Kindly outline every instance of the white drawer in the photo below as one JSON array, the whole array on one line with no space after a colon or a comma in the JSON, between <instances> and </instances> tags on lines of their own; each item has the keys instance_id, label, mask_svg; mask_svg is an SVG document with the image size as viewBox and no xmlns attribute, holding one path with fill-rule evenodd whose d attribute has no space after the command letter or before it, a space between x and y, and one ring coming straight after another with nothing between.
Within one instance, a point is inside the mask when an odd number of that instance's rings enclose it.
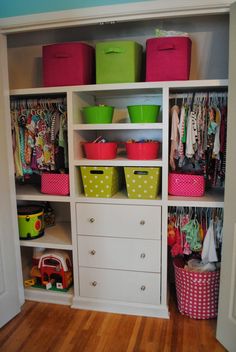
<instances>
[{"instance_id":1,"label":"white drawer","mask_svg":"<svg viewBox=\"0 0 236 352\"><path fill-rule=\"evenodd\" d=\"M80 297L103 299L124 301L127 302L142 303L156 305L160 304L160 274L154 273L147 273L127 271L90 268L81 267L79 271L80 291Z\"/></svg>"},{"instance_id":2,"label":"white drawer","mask_svg":"<svg viewBox=\"0 0 236 352\"><path fill-rule=\"evenodd\" d=\"M126 237L150 239L161 239L161 206L120 205L82 203L84 204L77 203L76 207L77 215L77 233L81 235L111 236L118 237Z\"/></svg>"},{"instance_id":3,"label":"white drawer","mask_svg":"<svg viewBox=\"0 0 236 352\"><path fill-rule=\"evenodd\" d=\"M150 240L134 239L120 238L104 237L82 236L78 236L79 265L83 266L101 268L119 269L128 270L154 272L160 272L160 240Z\"/></svg>"}]
</instances>

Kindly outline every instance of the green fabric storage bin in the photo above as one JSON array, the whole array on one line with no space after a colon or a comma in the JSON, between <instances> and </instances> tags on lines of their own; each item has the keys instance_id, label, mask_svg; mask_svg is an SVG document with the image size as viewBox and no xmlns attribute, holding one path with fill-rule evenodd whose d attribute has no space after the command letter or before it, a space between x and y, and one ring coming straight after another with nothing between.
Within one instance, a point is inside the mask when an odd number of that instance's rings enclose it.
<instances>
[{"instance_id":1,"label":"green fabric storage bin","mask_svg":"<svg viewBox=\"0 0 236 352\"><path fill-rule=\"evenodd\" d=\"M98 197L107 198L112 197L116 193L117 193L120 187L120 170L116 167L101 167L93 166L95 167L85 166L80 166L81 171L83 184L84 188L85 196L88 197Z\"/></svg>"},{"instance_id":2,"label":"green fabric storage bin","mask_svg":"<svg viewBox=\"0 0 236 352\"><path fill-rule=\"evenodd\" d=\"M138 199L155 199L158 194L160 189L161 175L161 167L124 167L126 184L128 196L129 198Z\"/></svg>"},{"instance_id":3,"label":"green fabric storage bin","mask_svg":"<svg viewBox=\"0 0 236 352\"><path fill-rule=\"evenodd\" d=\"M96 84L105 83L121 83L136 82L140 81L141 75L142 46L136 42L132 41L110 41L106 42L101 42L96 44Z\"/></svg>"}]
</instances>

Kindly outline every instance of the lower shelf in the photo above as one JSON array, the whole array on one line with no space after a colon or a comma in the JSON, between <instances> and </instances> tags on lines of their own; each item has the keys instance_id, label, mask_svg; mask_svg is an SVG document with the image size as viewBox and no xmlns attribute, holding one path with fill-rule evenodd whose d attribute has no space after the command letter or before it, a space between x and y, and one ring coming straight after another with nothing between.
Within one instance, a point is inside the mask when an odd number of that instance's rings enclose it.
<instances>
[{"instance_id":1,"label":"lower shelf","mask_svg":"<svg viewBox=\"0 0 236 352\"><path fill-rule=\"evenodd\" d=\"M45 229L45 234L41 237L36 239L30 240L21 240L20 243L21 246L30 247L38 247L55 249L72 250L71 237L71 227L69 222L58 222L55 226L49 227Z\"/></svg>"},{"instance_id":2,"label":"lower shelf","mask_svg":"<svg viewBox=\"0 0 236 352\"><path fill-rule=\"evenodd\" d=\"M74 292L73 293L73 288L71 288L66 292L60 292L45 290L38 288L28 288L24 290L26 300L36 301L40 302L51 303L67 305L72 305L73 298Z\"/></svg>"}]
</instances>

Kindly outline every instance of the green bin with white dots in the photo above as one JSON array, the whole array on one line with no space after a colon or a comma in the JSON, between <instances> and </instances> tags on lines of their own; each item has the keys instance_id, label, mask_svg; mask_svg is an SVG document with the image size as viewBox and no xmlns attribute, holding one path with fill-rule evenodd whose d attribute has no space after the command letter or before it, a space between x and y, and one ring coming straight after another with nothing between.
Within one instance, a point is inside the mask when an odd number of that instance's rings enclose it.
<instances>
[{"instance_id":1,"label":"green bin with white dots","mask_svg":"<svg viewBox=\"0 0 236 352\"><path fill-rule=\"evenodd\" d=\"M138 199L155 199L160 191L161 173L161 167L124 167L127 192L129 198Z\"/></svg>"},{"instance_id":2,"label":"green bin with white dots","mask_svg":"<svg viewBox=\"0 0 236 352\"><path fill-rule=\"evenodd\" d=\"M105 167L93 166L95 167L87 166L80 166L82 177L85 195L87 197L98 197L107 198L111 197L116 193L117 193L120 187L120 170L116 167Z\"/></svg>"}]
</instances>

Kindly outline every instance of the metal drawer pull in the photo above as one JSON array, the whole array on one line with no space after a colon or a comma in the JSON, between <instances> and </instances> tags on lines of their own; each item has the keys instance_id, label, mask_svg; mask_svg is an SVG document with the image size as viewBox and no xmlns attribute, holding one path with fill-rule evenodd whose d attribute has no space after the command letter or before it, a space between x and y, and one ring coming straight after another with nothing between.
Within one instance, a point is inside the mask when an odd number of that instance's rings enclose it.
<instances>
[{"instance_id":1,"label":"metal drawer pull","mask_svg":"<svg viewBox=\"0 0 236 352\"><path fill-rule=\"evenodd\" d=\"M91 223L95 222L95 219L94 218L90 218L89 221Z\"/></svg>"},{"instance_id":2,"label":"metal drawer pull","mask_svg":"<svg viewBox=\"0 0 236 352\"><path fill-rule=\"evenodd\" d=\"M94 281L90 284L94 287L97 286L97 282L95 281Z\"/></svg>"},{"instance_id":3,"label":"metal drawer pull","mask_svg":"<svg viewBox=\"0 0 236 352\"><path fill-rule=\"evenodd\" d=\"M89 250L89 254L94 255L96 254L96 251L94 249L90 251Z\"/></svg>"},{"instance_id":4,"label":"metal drawer pull","mask_svg":"<svg viewBox=\"0 0 236 352\"><path fill-rule=\"evenodd\" d=\"M140 256L141 259L143 259L147 256L146 255L145 253L141 253Z\"/></svg>"},{"instance_id":5,"label":"metal drawer pull","mask_svg":"<svg viewBox=\"0 0 236 352\"><path fill-rule=\"evenodd\" d=\"M141 220L140 223L140 225L145 225L145 220Z\"/></svg>"},{"instance_id":6,"label":"metal drawer pull","mask_svg":"<svg viewBox=\"0 0 236 352\"><path fill-rule=\"evenodd\" d=\"M144 285L142 285L140 289L142 290L140 291L145 291L146 290L146 286Z\"/></svg>"}]
</instances>

